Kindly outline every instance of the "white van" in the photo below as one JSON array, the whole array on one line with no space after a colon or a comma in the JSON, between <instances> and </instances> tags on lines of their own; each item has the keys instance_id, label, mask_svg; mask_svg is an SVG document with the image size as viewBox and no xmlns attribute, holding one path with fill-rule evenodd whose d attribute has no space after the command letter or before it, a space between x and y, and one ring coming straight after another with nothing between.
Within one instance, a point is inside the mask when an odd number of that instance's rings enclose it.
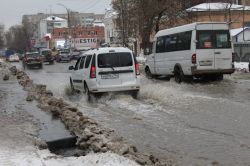
<instances>
[{"instance_id":1,"label":"white van","mask_svg":"<svg viewBox=\"0 0 250 166\"><path fill-rule=\"evenodd\" d=\"M233 59L234 54L232 50L232 46L231 39L229 32L229 27L227 23L203 22L198 23L194 23L181 26L169 29L162 30L158 32L155 36L153 46L152 54L148 56L146 61L145 68L145 72L148 77L159 75L174 76L176 81L176 82L180 83L187 78L208 76L214 79L223 80L223 74L230 74L234 72Z\"/></svg>"},{"instance_id":2,"label":"white van","mask_svg":"<svg viewBox=\"0 0 250 166\"><path fill-rule=\"evenodd\" d=\"M68 70L73 70L72 74L70 78L70 82L72 89L83 90L90 98L90 94L95 94L103 92L120 91L131 91L134 98L137 94L140 88L140 80L139 65L136 61L132 51L127 48L119 47L108 47L106 48L101 48L88 51L81 55L74 66L70 66Z\"/></svg>"}]
</instances>

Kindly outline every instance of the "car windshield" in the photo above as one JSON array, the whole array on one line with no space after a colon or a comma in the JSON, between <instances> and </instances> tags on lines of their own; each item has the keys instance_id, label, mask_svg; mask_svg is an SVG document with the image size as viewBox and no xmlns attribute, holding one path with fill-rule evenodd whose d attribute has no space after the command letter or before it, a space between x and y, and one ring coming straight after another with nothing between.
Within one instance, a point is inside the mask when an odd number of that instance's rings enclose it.
<instances>
[{"instance_id":1,"label":"car windshield","mask_svg":"<svg viewBox=\"0 0 250 166\"><path fill-rule=\"evenodd\" d=\"M231 48L230 37L229 31L227 30L213 30L215 31L207 30L200 30L202 31L197 31L197 49L214 49L227 48Z\"/></svg>"},{"instance_id":2,"label":"car windshield","mask_svg":"<svg viewBox=\"0 0 250 166\"><path fill-rule=\"evenodd\" d=\"M68 54L70 52L64 51L59 53L63 54Z\"/></svg>"},{"instance_id":3,"label":"car windshield","mask_svg":"<svg viewBox=\"0 0 250 166\"><path fill-rule=\"evenodd\" d=\"M132 66L133 65L132 58L132 54L130 53L107 53L105 54L99 54L98 57L98 67L101 68L120 67Z\"/></svg>"},{"instance_id":4,"label":"car windshield","mask_svg":"<svg viewBox=\"0 0 250 166\"><path fill-rule=\"evenodd\" d=\"M34 57L39 56L39 53L29 53L31 54L26 54L27 57Z\"/></svg>"},{"instance_id":5,"label":"car windshield","mask_svg":"<svg viewBox=\"0 0 250 166\"><path fill-rule=\"evenodd\" d=\"M44 56L48 55L51 55L51 51L47 50L48 51L42 51L42 55L46 55Z\"/></svg>"}]
</instances>

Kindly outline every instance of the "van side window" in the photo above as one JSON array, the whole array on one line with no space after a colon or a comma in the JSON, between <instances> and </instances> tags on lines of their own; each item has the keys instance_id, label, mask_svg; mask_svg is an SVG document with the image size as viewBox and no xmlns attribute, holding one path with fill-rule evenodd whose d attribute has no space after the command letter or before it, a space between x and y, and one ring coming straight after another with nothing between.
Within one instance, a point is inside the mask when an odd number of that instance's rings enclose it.
<instances>
[{"instance_id":1,"label":"van side window","mask_svg":"<svg viewBox=\"0 0 250 166\"><path fill-rule=\"evenodd\" d=\"M179 33L178 36L177 49L178 51L183 50L190 50L191 45L191 41L192 31L188 31L188 32Z\"/></svg>"},{"instance_id":2,"label":"van side window","mask_svg":"<svg viewBox=\"0 0 250 166\"><path fill-rule=\"evenodd\" d=\"M74 70L78 70L80 64L81 58L82 57L78 58L77 62L76 62Z\"/></svg>"},{"instance_id":3,"label":"van side window","mask_svg":"<svg viewBox=\"0 0 250 166\"><path fill-rule=\"evenodd\" d=\"M160 53L164 52L165 48L164 47L164 37L158 37L156 43L156 53Z\"/></svg>"},{"instance_id":4,"label":"van side window","mask_svg":"<svg viewBox=\"0 0 250 166\"><path fill-rule=\"evenodd\" d=\"M185 32L169 35L158 37L156 43L156 53L171 52L176 51L189 50L191 47L191 43L192 31L189 31Z\"/></svg>"},{"instance_id":5,"label":"van side window","mask_svg":"<svg viewBox=\"0 0 250 166\"><path fill-rule=\"evenodd\" d=\"M168 44L168 49L165 50L169 52L173 51L177 51L177 39L178 35L176 34L172 35L170 37L169 46Z\"/></svg>"},{"instance_id":6,"label":"van side window","mask_svg":"<svg viewBox=\"0 0 250 166\"><path fill-rule=\"evenodd\" d=\"M91 60L92 55L89 55L86 57L85 68L88 68Z\"/></svg>"},{"instance_id":7,"label":"van side window","mask_svg":"<svg viewBox=\"0 0 250 166\"><path fill-rule=\"evenodd\" d=\"M79 69L83 69L84 64L85 60L85 56L83 57L82 58L80 64L80 65Z\"/></svg>"}]
</instances>

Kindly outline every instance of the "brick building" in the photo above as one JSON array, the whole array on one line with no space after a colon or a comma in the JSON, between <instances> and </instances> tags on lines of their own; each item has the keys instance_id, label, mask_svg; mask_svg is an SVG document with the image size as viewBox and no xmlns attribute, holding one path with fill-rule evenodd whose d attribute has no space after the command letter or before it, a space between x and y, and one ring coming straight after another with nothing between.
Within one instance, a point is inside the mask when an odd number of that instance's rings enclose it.
<instances>
[{"instance_id":1,"label":"brick building","mask_svg":"<svg viewBox=\"0 0 250 166\"><path fill-rule=\"evenodd\" d=\"M54 42L54 47L63 47L64 45L64 43L68 43L70 46L71 47L75 47L73 48L80 49L86 47L88 47L95 48L100 46L100 44L104 43L105 38L104 31L104 27L102 26L78 26L80 27L64 28L55 28L53 32L52 38L53 44Z\"/></svg>"},{"instance_id":2,"label":"brick building","mask_svg":"<svg viewBox=\"0 0 250 166\"><path fill-rule=\"evenodd\" d=\"M224 3L204 3L197 5L187 9L188 14L188 18L186 22L182 20L178 23L183 24L181 23L199 22L211 21L214 22L226 22L230 23L232 29L233 28L239 28L243 26L243 25L248 26L250 26L250 6L246 6L234 4ZM248 1L244 1L246 5Z\"/></svg>"}]
</instances>

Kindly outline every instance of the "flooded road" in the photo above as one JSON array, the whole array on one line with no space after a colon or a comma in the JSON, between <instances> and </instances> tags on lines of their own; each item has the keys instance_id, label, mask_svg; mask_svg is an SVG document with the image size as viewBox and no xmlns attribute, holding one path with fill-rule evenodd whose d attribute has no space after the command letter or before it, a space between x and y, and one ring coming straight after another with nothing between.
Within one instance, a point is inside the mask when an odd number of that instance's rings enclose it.
<instances>
[{"instance_id":1,"label":"flooded road","mask_svg":"<svg viewBox=\"0 0 250 166\"><path fill-rule=\"evenodd\" d=\"M70 72L66 69L75 62L70 63L55 63L55 65L44 65L43 70L37 69L27 69L26 71L36 83L46 84L48 89L52 90L55 96L66 99L77 107L85 114L94 119L105 127L112 129L119 135L123 137L125 141L136 146L141 151L154 154L155 156L163 159L168 158L172 158L177 161L179 165L243 165L250 165L250 123L249 119L250 115L250 79L244 79L250 76L242 77L242 78L237 75L228 76L221 82L200 83L180 84L176 84L173 80L159 79L149 80L143 76L141 80L142 85L138 100L133 99L131 96L123 94L107 94L98 99L93 103L88 103L84 95L80 94L73 96L67 96L64 91L69 85L69 80ZM15 64L20 69L22 64Z\"/></svg>"}]
</instances>

